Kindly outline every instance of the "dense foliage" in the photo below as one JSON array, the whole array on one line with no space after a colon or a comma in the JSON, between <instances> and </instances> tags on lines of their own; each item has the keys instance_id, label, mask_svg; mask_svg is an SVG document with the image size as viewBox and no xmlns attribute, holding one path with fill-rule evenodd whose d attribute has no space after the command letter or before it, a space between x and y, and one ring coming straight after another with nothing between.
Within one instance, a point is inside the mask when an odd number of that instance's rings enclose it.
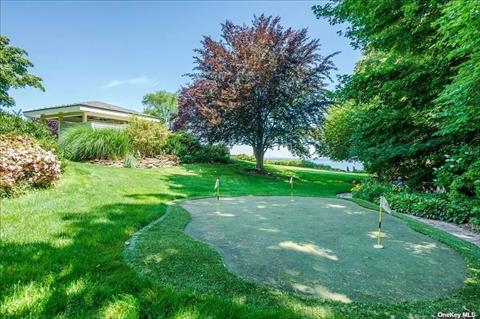
<instances>
[{"instance_id":1,"label":"dense foliage","mask_svg":"<svg viewBox=\"0 0 480 319\"><path fill-rule=\"evenodd\" d=\"M226 163L230 161L229 149L223 145L201 144L193 135L183 132L169 132L165 125L141 119L132 119L126 130L110 129L100 129L94 130L87 126L77 125L68 128L61 134L59 142L66 158L75 161L83 161L97 159L124 159L124 167L135 167L138 158L162 155L166 158L177 159L173 162L190 163Z\"/></svg>"},{"instance_id":2,"label":"dense foliage","mask_svg":"<svg viewBox=\"0 0 480 319\"><path fill-rule=\"evenodd\" d=\"M397 1L384 0L363 2L351 0L329 2L313 7L318 17L327 17L332 24L347 22L349 26L345 33L355 47L363 50L364 56L358 63L354 73L343 78L336 96L338 106L331 109L323 131L319 135L324 139L320 152L339 160L360 159L367 169L386 179L404 178L411 187L422 189L445 187L450 199L480 203L480 106L480 1L461 0Z\"/></svg>"},{"instance_id":3,"label":"dense foliage","mask_svg":"<svg viewBox=\"0 0 480 319\"><path fill-rule=\"evenodd\" d=\"M123 158L129 151L129 140L127 134L123 131L115 129L102 129L94 130L89 127L79 125L68 128L62 133L59 140L60 145L64 152L65 158L76 161L80 161L96 159L114 159Z\"/></svg>"},{"instance_id":4,"label":"dense foliage","mask_svg":"<svg viewBox=\"0 0 480 319\"><path fill-rule=\"evenodd\" d=\"M318 53L320 45L318 40L309 40L306 29L297 31L290 28L284 29L279 23L281 19L263 16L254 18L252 25L236 25L229 21L222 25L222 41L215 41L209 37L204 37L201 49L197 50L195 73L191 74L193 84L180 90L179 109L174 126L186 129L208 142L221 142L227 144L245 144L253 147L258 171L263 169L263 161L265 150L275 146L286 146L293 154L304 155L309 152L308 146L312 141L307 133L321 121L326 104L325 80L329 78L329 72L334 68L329 56L323 57Z\"/></svg>"},{"instance_id":5,"label":"dense foliage","mask_svg":"<svg viewBox=\"0 0 480 319\"><path fill-rule=\"evenodd\" d=\"M167 92L162 90L152 93L146 94L143 98L142 103L144 106L144 113L157 117L164 125L170 126L170 122L173 116L176 112L178 108L178 97L176 93Z\"/></svg>"},{"instance_id":6,"label":"dense foliage","mask_svg":"<svg viewBox=\"0 0 480 319\"><path fill-rule=\"evenodd\" d=\"M53 150L58 157L61 158L58 143L48 127L43 123L31 120L26 120L18 115L0 110L0 134L23 135L27 135L34 138L45 150Z\"/></svg>"},{"instance_id":7,"label":"dense foliage","mask_svg":"<svg viewBox=\"0 0 480 319\"><path fill-rule=\"evenodd\" d=\"M52 151L48 151L41 147L39 143L33 138L28 136L0 134L0 197L14 193L20 189L32 187L47 186L60 178L60 162L56 156Z\"/></svg>"},{"instance_id":8,"label":"dense foliage","mask_svg":"<svg viewBox=\"0 0 480 319\"><path fill-rule=\"evenodd\" d=\"M164 153L162 149L166 142L169 134L169 130L164 124L136 117L130 118L130 120L125 131L128 136L131 148L133 152L141 157L150 157Z\"/></svg>"},{"instance_id":9,"label":"dense foliage","mask_svg":"<svg viewBox=\"0 0 480 319\"><path fill-rule=\"evenodd\" d=\"M445 193L424 192L422 193L408 188L395 186L391 184L370 179L363 182L355 186L352 190L354 198L358 198L378 203L381 195L386 197L391 207L397 212L428 218L458 223L470 222L475 223L480 216L480 212L469 202L454 200L450 199Z\"/></svg>"},{"instance_id":10,"label":"dense foliage","mask_svg":"<svg viewBox=\"0 0 480 319\"><path fill-rule=\"evenodd\" d=\"M42 79L37 76L28 73L28 68L33 67L33 64L27 58L28 55L26 51L20 48L14 47L10 45L10 40L6 36L0 35L0 107L10 107L15 105L15 101L9 94L9 90L26 87L34 87L43 91L44 89L41 83Z\"/></svg>"},{"instance_id":11,"label":"dense foliage","mask_svg":"<svg viewBox=\"0 0 480 319\"><path fill-rule=\"evenodd\" d=\"M192 163L196 162L213 163L227 163L230 158L229 151L227 147L220 145L203 145L193 136L185 132L176 132L169 135L166 143L164 147L164 153L177 156L180 160L181 163Z\"/></svg>"}]
</instances>

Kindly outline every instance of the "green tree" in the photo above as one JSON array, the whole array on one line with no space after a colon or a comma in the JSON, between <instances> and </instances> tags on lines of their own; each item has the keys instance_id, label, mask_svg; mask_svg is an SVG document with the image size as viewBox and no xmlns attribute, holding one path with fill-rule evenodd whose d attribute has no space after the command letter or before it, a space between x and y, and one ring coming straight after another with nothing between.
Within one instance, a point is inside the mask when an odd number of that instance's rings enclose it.
<instances>
[{"instance_id":1,"label":"green tree","mask_svg":"<svg viewBox=\"0 0 480 319\"><path fill-rule=\"evenodd\" d=\"M359 124L358 119L358 113L353 102L348 101L343 104L337 104L331 107L326 117L323 127L316 132L319 143L318 148L322 154L334 160L338 160L339 161L347 159L352 160L357 158L357 151L354 150L359 146L356 145L355 132L358 128Z\"/></svg>"},{"instance_id":2,"label":"green tree","mask_svg":"<svg viewBox=\"0 0 480 319\"><path fill-rule=\"evenodd\" d=\"M145 113L156 117L160 119L162 123L169 126L173 115L176 113L178 106L178 97L176 93L171 93L163 90L152 93L146 94L143 98L142 102L144 106L144 111Z\"/></svg>"},{"instance_id":3,"label":"green tree","mask_svg":"<svg viewBox=\"0 0 480 319\"><path fill-rule=\"evenodd\" d=\"M367 169L387 178L401 176L409 180L412 185L420 187L426 183L433 183L438 175L438 168L453 164L445 161L447 155L460 152L467 146L471 149L464 156L464 162L472 162L465 157L472 157L478 147L480 138L479 107L480 60L479 56L480 26L479 18L480 2L464 0L393 1L389 0L366 1L344 0L325 3L312 8L318 17L325 17L333 24L348 23L349 27L343 32L351 41L353 46L364 51L364 56L357 64L353 75L344 76L336 94L336 100L338 104L352 103L348 109L346 119L359 118L343 135L335 135L335 128L331 125L324 128L323 136L337 136L324 150L342 155L342 159L357 158L363 161ZM333 109L332 118L343 119L337 113L339 109ZM464 167L455 172L460 175L469 168ZM344 148L349 142L351 146L347 152Z\"/></svg>"},{"instance_id":4,"label":"green tree","mask_svg":"<svg viewBox=\"0 0 480 319\"><path fill-rule=\"evenodd\" d=\"M432 114L434 119L440 123L440 128L437 134L447 140L449 144L446 163L436 171L437 184L448 188L451 199L458 199L465 200L471 203L472 211L477 214L477 220L480 220L480 1L449 1L442 9L442 15L435 23L439 33L439 40L436 45L439 49L443 48L445 52L444 59L455 65L455 70L452 74L452 80L442 91L436 100L436 108Z\"/></svg>"},{"instance_id":5,"label":"green tree","mask_svg":"<svg viewBox=\"0 0 480 319\"><path fill-rule=\"evenodd\" d=\"M0 35L0 107L11 107L15 105L15 101L9 94L9 89L16 89L31 86L29 87L34 87L44 91L44 87L42 86L40 77L33 75L28 72L28 68L34 66L27 58L28 54L25 50L9 45L10 41L6 36Z\"/></svg>"}]
</instances>

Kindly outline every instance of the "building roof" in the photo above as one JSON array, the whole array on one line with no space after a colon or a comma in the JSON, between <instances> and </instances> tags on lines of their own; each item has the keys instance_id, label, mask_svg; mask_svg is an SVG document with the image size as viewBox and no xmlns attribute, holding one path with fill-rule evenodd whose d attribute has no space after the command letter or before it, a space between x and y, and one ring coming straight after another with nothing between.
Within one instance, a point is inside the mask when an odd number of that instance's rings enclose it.
<instances>
[{"instance_id":1,"label":"building roof","mask_svg":"<svg viewBox=\"0 0 480 319\"><path fill-rule=\"evenodd\" d=\"M30 112L35 112L60 108L74 106L85 106L93 108L124 113L129 114L133 114L145 117L157 118L156 117L149 115L133 110L103 102L99 101L88 101L84 102L74 103L62 105L49 107L30 110L23 112L27 114Z\"/></svg>"}]
</instances>

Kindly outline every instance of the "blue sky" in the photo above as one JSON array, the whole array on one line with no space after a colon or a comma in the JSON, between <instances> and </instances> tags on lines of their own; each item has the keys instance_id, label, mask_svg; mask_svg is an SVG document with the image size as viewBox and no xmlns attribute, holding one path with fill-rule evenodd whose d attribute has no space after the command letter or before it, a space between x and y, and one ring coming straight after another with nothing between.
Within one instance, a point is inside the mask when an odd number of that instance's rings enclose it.
<instances>
[{"instance_id":1,"label":"blue sky","mask_svg":"<svg viewBox=\"0 0 480 319\"><path fill-rule=\"evenodd\" d=\"M35 66L31 72L42 77L46 92L33 89L22 89L11 92L17 103L16 109L28 110L35 108L91 100L99 100L142 111L141 100L144 94L162 89L176 91L188 82L188 78L182 75L192 71L194 50L199 47L203 35L209 35L218 40L220 32L220 24L227 19L239 24L249 23L254 15L266 14L282 17L281 24L286 27L308 28L310 37L320 39L322 44L321 53L326 55L336 51L342 52L334 58L339 74L350 73L361 54L350 47L348 40L337 35L338 27L333 27L323 20L317 20L310 7L317 2L303 1L278 1L252 2L212 1L208 2L194 1L170 2L137 1L73 2L51 1L1 1L0 33L9 37L12 45L26 49Z\"/></svg>"}]
</instances>

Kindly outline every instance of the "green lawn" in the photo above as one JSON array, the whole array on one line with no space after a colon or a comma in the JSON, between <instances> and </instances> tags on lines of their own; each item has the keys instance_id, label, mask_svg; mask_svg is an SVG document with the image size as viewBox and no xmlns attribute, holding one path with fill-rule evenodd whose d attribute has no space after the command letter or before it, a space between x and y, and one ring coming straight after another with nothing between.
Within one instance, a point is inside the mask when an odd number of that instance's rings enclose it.
<instances>
[{"instance_id":1,"label":"green lawn","mask_svg":"<svg viewBox=\"0 0 480 319\"><path fill-rule=\"evenodd\" d=\"M166 219L153 225L157 230L158 245L165 247L164 256L176 256L170 264L161 264L162 255L158 260L165 270L165 279L140 275L127 264L124 257L125 242L137 231L163 215L172 199L212 195L215 177L222 176L222 192L229 195L288 195L289 191L286 174L296 176L296 195L332 197L337 192L348 191L353 180L362 179L362 175L292 168L270 167L276 174L268 177L252 175L245 170L246 164L241 163L220 166L206 165L190 165L162 170L147 170L103 167L87 164L70 163L62 179L56 188L38 191L13 199L3 200L1 219L0 268L0 317L61 318L65 317L84 318L94 317L117 318L156 317L189 318L216 318L241 317L270 318L315 317L389 317L393 314L406 318L410 313L428 317L439 311L478 311L480 303L480 249L459 239L416 222L408 221L411 227L451 246L464 258L468 266L466 284L458 294L435 301L419 301L394 304L356 303L346 304L330 301L305 300L239 280L226 271L218 254L206 245L186 239L181 229L189 220L188 213L169 214ZM199 282L199 276L211 276L218 287L211 287L212 293L201 293L190 288L179 288L166 279L176 275L178 280ZM236 296L218 293L232 280L236 280L233 289L242 288Z\"/></svg>"},{"instance_id":2,"label":"green lawn","mask_svg":"<svg viewBox=\"0 0 480 319\"><path fill-rule=\"evenodd\" d=\"M230 271L250 281L296 293L305 297L314 297L345 302L358 301L393 302L422 299L434 299L452 294L462 287L465 276L465 266L461 257L450 248L410 229L402 220L385 214L383 220L382 237L386 248L382 250L374 249L378 213L361 207L350 201L335 198L272 196L240 196L222 198L219 202L214 198L208 198L183 201L180 205L190 213L191 219L184 232L189 236L215 247ZM180 250L174 244L168 248L160 246L164 232L159 232L152 226L137 238L131 255L137 255L133 264L156 278L164 278L169 272L165 270L176 261L176 254L164 254L168 250ZM171 274L168 281L180 286L189 286L200 291L212 292L217 280L208 276L195 276L189 267L190 280L178 280L179 274ZM225 295L235 286L231 283L228 289L216 289L217 293ZM239 295L234 292L231 297L240 297L248 294L248 290ZM204 263L195 263L196 268L206 267ZM200 287L197 282L204 281ZM166 218L174 212L170 211Z\"/></svg>"}]
</instances>

